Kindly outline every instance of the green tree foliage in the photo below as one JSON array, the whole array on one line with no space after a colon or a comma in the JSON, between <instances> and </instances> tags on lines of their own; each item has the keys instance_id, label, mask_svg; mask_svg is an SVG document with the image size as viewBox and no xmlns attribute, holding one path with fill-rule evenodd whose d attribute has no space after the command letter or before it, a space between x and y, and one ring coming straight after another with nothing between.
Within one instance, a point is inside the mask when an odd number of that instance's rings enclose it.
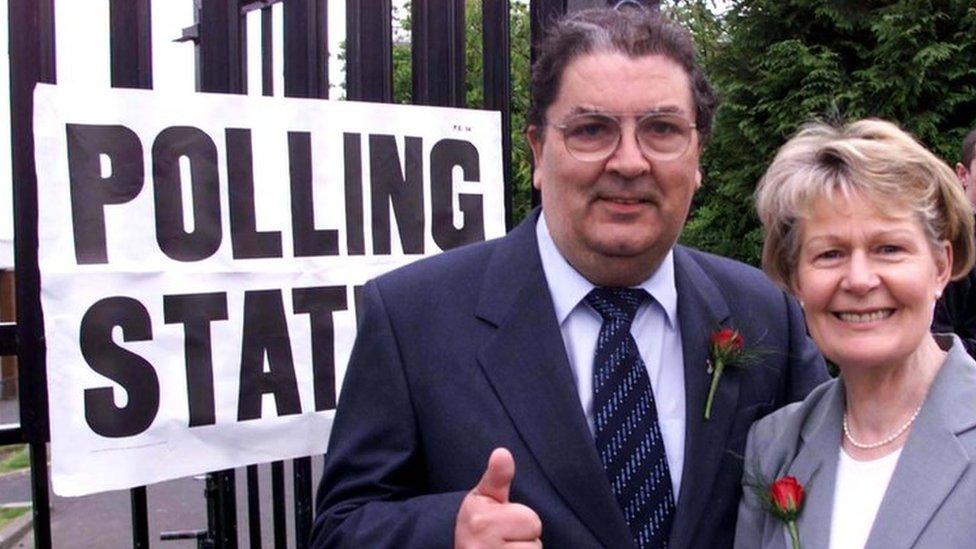
<instances>
[{"instance_id":1,"label":"green tree foliage","mask_svg":"<svg viewBox=\"0 0 976 549\"><path fill-rule=\"evenodd\" d=\"M531 210L531 152L522 131L529 102L530 50L530 20L527 4L513 0L510 7L510 33L511 101L512 108L511 119L513 204L512 220L517 223ZM484 108L483 70L482 0L465 0L465 26L466 104L468 108ZM411 103L411 47L408 41L403 40L395 43L392 51L394 70L393 79L394 101L402 103ZM394 17L403 31L408 32L410 28L409 3L405 8L394 12Z\"/></svg>"},{"instance_id":2,"label":"green tree foliage","mask_svg":"<svg viewBox=\"0 0 976 549\"><path fill-rule=\"evenodd\" d=\"M391 54L393 67L393 94L394 102L410 104L412 100L411 46L409 40L404 40L404 36L410 32L410 6L408 2L403 8L393 7L392 17L394 21L394 41Z\"/></svg>"},{"instance_id":3,"label":"green tree foliage","mask_svg":"<svg viewBox=\"0 0 976 549\"><path fill-rule=\"evenodd\" d=\"M751 199L755 185L778 148L806 121L844 122L874 115L898 123L948 162L956 162L962 137L976 122L976 6L969 0L736 0L722 17L714 16L701 0L676 1L675 12L695 33L706 69L723 100L716 119L712 140L703 156L703 187L696 197L695 210L681 238L691 245L758 264L762 237Z\"/></svg>"}]
</instances>

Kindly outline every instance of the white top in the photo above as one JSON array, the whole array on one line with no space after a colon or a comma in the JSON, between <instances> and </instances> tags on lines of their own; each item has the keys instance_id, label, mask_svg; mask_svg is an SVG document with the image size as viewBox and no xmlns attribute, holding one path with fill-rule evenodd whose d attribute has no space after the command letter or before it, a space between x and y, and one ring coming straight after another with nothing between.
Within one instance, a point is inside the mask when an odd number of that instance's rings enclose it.
<instances>
[{"instance_id":1,"label":"white top","mask_svg":"<svg viewBox=\"0 0 976 549\"><path fill-rule=\"evenodd\" d=\"M830 537L830 549L862 549L866 543L884 495L901 453L901 448L879 459L867 461L858 461L851 458L841 447L833 503Z\"/></svg>"},{"instance_id":2,"label":"white top","mask_svg":"<svg viewBox=\"0 0 976 549\"><path fill-rule=\"evenodd\" d=\"M669 252L655 273L638 287L645 289L654 299L645 301L636 313L631 330L650 378L670 472L675 500L678 498L684 460L684 444L686 424L684 365L680 331L677 318L677 293L675 284L673 252ZM584 298L595 286L571 266L560 253L552 239L542 213L537 223L536 231L541 260L583 410L591 431L594 430L593 396L592 391L593 364L602 317L585 302Z\"/></svg>"}]
</instances>

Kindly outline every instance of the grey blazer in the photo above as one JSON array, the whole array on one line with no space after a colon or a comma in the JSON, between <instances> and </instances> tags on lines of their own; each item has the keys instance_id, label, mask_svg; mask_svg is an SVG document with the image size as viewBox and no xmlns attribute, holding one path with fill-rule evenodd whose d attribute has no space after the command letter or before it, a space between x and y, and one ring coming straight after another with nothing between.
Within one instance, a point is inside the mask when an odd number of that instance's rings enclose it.
<instances>
[{"instance_id":1,"label":"grey blazer","mask_svg":"<svg viewBox=\"0 0 976 549\"><path fill-rule=\"evenodd\" d=\"M939 335L936 340L949 353L932 386L905 444L869 535L865 549L929 548L933 549L976 548L976 364L956 337ZM816 389L802 402L790 405L756 423L749 433L745 458L746 484L758 476L771 481L785 475L794 476L806 489L806 501L798 519L800 541L804 549L828 548L845 395L840 379L827 382ZM790 548L790 539L784 524L762 508L753 490L746 485L738 513L735 545L736 549Z\"/></svg>"}]
</instances>

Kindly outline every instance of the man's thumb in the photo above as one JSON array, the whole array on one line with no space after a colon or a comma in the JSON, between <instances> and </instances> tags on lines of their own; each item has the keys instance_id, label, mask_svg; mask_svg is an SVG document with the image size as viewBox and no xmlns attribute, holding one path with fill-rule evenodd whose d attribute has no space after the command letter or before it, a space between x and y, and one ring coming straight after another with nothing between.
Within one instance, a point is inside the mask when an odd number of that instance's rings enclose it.
<instances>
[{"instance_id":1,"label":"man's thumb","mask_svg":"<svg viewBox=\"0 0 976 549\"><path fill-rule=\"evenodd\" d=\"M514 459L509 451L504 448L496 448L492 453L489 458L486 470L474 490L475 493L492 498L500 503L507 503L509 499L510 486L515 474L515 466Z\"/></svg>"}]
</instances>

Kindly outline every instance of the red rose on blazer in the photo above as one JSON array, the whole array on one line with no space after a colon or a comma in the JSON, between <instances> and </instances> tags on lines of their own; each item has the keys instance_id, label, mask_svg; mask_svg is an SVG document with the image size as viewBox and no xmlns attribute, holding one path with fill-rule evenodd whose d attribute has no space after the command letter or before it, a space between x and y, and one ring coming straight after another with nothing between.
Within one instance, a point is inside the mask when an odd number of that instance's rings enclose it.
<instances>
[{"instance_id":1,"label":"red rose on blazer","mask_svg":"<svg viewBox=\"0 0 976 549\"><path fill-rule=\"evenodd\" d=\"M710 419L712 405L719 381L726 366L737 364L744 350L744 340L741 334L733 328L725 327L715 330L710 337L710 358L707 365L712 378L704 412L705 421Z\"/></svg>"},{"instance_id":2,"label":"red rose on blazer","mask_svg":"<svg viewBox=\"0 0 976 549\"><path fill-rule=\"evenodd\" d=\"M726 355L733 354L743 348L744 344L743 338L739 332L731 328L726 327L718 330L712 333L710 338L713 349L716 354L722 353Z\"/></svg>"},{"instance_id":3,"label":"red rose on blazer","mask_svg":"<svg viewBox=\"0 0 976 549\"><path fill-rule=\"evenodd\" d=\"M791 538L793 549L800 549L800 544L796 520L802 508L804 493L803 486L793 476L785 476L778 479L770 485L768 494L771 511L774 515L785 523Z\"/></svg>"},{"instance_id":4,"label":"red rose on blazer","mask_svg":"<svg viewBox=\"0 0 976 549\"><path fill-rule=\"evenodd\" d=\"M802 486L793 476L787 476L777 479L770 487L770 498L777 516L786 521L793 520L797 517L802 506L804 495L804 491Z\"/></svg>"}]
</instances>

